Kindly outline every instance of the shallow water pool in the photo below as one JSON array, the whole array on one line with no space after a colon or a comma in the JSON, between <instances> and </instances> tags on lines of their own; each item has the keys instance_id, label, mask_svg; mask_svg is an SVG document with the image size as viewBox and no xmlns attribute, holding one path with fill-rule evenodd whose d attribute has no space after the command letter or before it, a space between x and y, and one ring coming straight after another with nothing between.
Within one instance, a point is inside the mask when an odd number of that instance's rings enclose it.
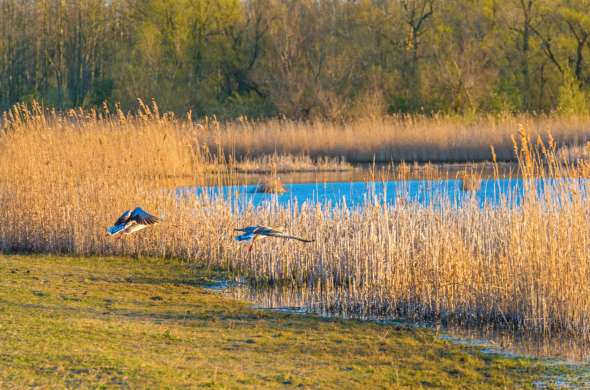
<instances>
[{"instance_id":1,"label":"shallow water pool","mask_svg":"<svg viewBox=\"0 0 590 390\"><path fill-rule=\"evenodd\" d=\"M193 194L214 197L221 197L240 207L251 205L255 207L270 203L275 203L281 206L312 204L317 203L328 206L345 205L352 208L361 207L369 203L377 203L393 205L399 202L413 202L425 206L439 206L458 207L467 202L476 202L480 207L505 205L512 206L520 205L525 195L532 193L541 198L551 192L560 194L560 200L553 196L553 200L563 201L564 194L586 193L588 179L556 178L530 179L516 178L487 179L480 180L476 189L467 189L465 183L460 179L384 181L350 181L291 183L284 184L286 192L278 194L258 193L256 184L235 185L220 187L183 187L176 189L179 195Z\"/></svg>"}]
</instances>

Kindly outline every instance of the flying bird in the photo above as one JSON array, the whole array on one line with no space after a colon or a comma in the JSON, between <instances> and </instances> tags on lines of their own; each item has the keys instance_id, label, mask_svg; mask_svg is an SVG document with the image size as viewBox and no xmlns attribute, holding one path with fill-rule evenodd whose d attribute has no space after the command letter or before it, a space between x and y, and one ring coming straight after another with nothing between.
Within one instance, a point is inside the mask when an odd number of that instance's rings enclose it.
<instances>
[{"instance_id":1,"label":"flying bird","mask_svg":"<svg viewBox=\"0 0 590 390\"><path fill-rule=\"evenodd\" d=\"M237 228L233 230L238 231L244 233L235 237L235 240L240 241L252 241L248 248L249 253L252 250L253 246L256 241L266 237L272 237L297 240L303 242L309 243L315 240L306 239L292 235L286 233L283 229L279 228L275 228L266 226L257 225L255 226L250 226L242 228Z\"/></svg>"},{"instance_id":2,"label":"flying bird","mask_svg":"<svg viewBox=\"0 0 590 390\"><path fill-rule=\"evenodd\" d=\"M127 210L116 220L113 226L107 228L107 233L109 236L120 235L118 234L127 235L132 234L149 226L156 224L160 222L160 218L152 215L139 207L138 207L133 210Z\"/></svg>"}]
</instances>

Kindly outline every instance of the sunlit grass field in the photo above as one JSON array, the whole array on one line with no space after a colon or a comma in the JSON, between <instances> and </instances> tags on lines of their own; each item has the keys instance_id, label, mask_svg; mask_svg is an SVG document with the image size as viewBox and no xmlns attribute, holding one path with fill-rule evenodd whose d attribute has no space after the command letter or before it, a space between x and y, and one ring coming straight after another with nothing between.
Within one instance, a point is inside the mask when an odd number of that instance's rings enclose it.
<instances>
[{"instance_id":1,"label":"sunlit grass field","mask_svg":"<svg viewBox=\"0 0 590 390\"><path fill-rule=\"evenodd\" d=\"M401 201L394 206L370 201L361 209L307 203L298 208L269 205L237 212L233 200L178 194L168 180L178 177L189 178L195 186L203 183L209 165L228 160L223 152L225 143L210 148L209 130L200 125L160 114L155 107L145 107L138 115L76 111L63 114L50 114L37 107L31 111L20 109L4 117L0 148L0 250L6 252L28 252L90 256L145 256L177 258L226 270L258 283L283 283L320 288L328 306L361 316L372 314L420 320L463 323L472 326L491 326L544 337L574 338L583 343L590 341L590 226L587 222L590 214L584 182L561 182L541 197L535 196L534 181L521 206L482 207L476 202L467 202L456 208L427 206ZM520 170L525 179L562 177L577 178L588 177L589 167L584 161L563 163L557 158L557 139L547 135L544 140L531 135L543 126L531 130L515 125L518 119L508 118L506 124L514 127L511 150L519 158ZM293 234L315 239L315 243L304 246L289 242L266 241L252 255L231 240L234 227L251 224L283 225ZM128 240L113 240L105 236L105 229L122 211L139 205L163 218L163 223ZM547 129L583 138L583 118L557 120L545 117ZM218 185L226 184L233 179L226 174L218 175Z\"/></svg>"},{"instance_id":2,"label":"sunlit grass field","mask_svg":"<svg viewBox=\"0 0 590 390\"><path fill-rule=\"evenodd\" d=\"M274 388L294 387L315 388L468 388L472 389L531 387L534 382L551 385L558 381L574 383L581 380L571 368L530 359L505 358L450 344L437 338L433 331L356 321L330 320L315 317L255 310L245 303L231 300L202 288L213 280L225 277L225 273L174 260L101 257L81 258L47 256L0 256L0 369L0 385L3 389L18 388Z\"/></svg>"}]
</instances>

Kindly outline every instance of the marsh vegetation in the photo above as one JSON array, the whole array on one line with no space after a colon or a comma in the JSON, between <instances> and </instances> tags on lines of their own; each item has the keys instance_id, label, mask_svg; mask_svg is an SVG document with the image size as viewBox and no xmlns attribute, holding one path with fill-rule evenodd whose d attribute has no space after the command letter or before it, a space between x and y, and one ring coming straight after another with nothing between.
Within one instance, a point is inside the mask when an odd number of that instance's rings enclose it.
<instances>
[{"instance_id":1,"label":"marsh vegetation","mask_svg":"<svg viewBox=\"0 0 590 390\"><path fill-rule=\"evenodd\" d=\"M175 191L174 177L190 177L194 185L201 185L208 165L219 158L207 145L207 131L191 122L159 114L156 107L147 107L136 115L74 111L64 115L47 113L38 107L32 111L19 109L6 116L0 141L0 207L3 223L0 227L0 250L81 255L117 255L171 257L222 268L258 284L286 284L312 287L321 293L323 304L328 310L362 316L372 315L496 327L533 335L575 338L581 342L590 341L589 239L587 190L588 162L580 159L575 163L558 158L558 145L552 137L533 137L523 128L516 134L513 148L526 191L518 207L510 203L510 192L503 203L489 205L467 200L456 207L446 207L444 198L425 204L402 198L392 205L373 197L359 208L342 204L303 203L294 208L270 202L258 206L232 207L237 200ZM249 254L230 239L233 227L260 223L286 227L291 233L316 239L304 248L294 243L264 242L256 252ZM125 209L138 204L164 218L163 226L124 241L114 242L104 236L104 228ZM226 174L218 176L219 185L232 184ZM539 180L544 183L545 192L534 190Z\"/></svg>"},{"instance_id":2,"label":"marsh vegetation","mask_svg":"<svg viewBox=\"0 0 590 390\"><path fill-rule=\"evenodd\" d=\"M520 114L516 115L479 115L471 118L459 116L440 115L432 117L416 115L399 115L343 122L317 120L307 122L276 119L261 121L234 121L223 123L207 120L203 121L204 130L201 136L211 151L221 147L226 155L238 158L279 154L305 154L313 158L341 158L350 163L361 163L422 162L443 163L483 161L516 161L513 137L521 126L533 140L540 136L547 142L547 134L551 134L556 143L562 146L583 144L590 139L590 117L583 115L579 116L537 115Z\"/></svg>"}]
</instances>

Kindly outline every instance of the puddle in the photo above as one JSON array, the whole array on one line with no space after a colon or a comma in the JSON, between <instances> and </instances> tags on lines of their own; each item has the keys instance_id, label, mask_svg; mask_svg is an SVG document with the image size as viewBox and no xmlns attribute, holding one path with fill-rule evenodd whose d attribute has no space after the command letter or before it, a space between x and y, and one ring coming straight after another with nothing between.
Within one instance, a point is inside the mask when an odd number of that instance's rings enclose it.
<instances>
[{"instance_id":1,"label":"puddle","mask_svg":"<svg viewBox=\"0 0 590 390\"><path fill-rule=\"evenodd\" d=\"M209 283L204 286L207 290L211 290L217 292L226 292L232 289L245 285L245 283L240 281L224 280L216 280Z\"/></svg>"}]
</instances>

